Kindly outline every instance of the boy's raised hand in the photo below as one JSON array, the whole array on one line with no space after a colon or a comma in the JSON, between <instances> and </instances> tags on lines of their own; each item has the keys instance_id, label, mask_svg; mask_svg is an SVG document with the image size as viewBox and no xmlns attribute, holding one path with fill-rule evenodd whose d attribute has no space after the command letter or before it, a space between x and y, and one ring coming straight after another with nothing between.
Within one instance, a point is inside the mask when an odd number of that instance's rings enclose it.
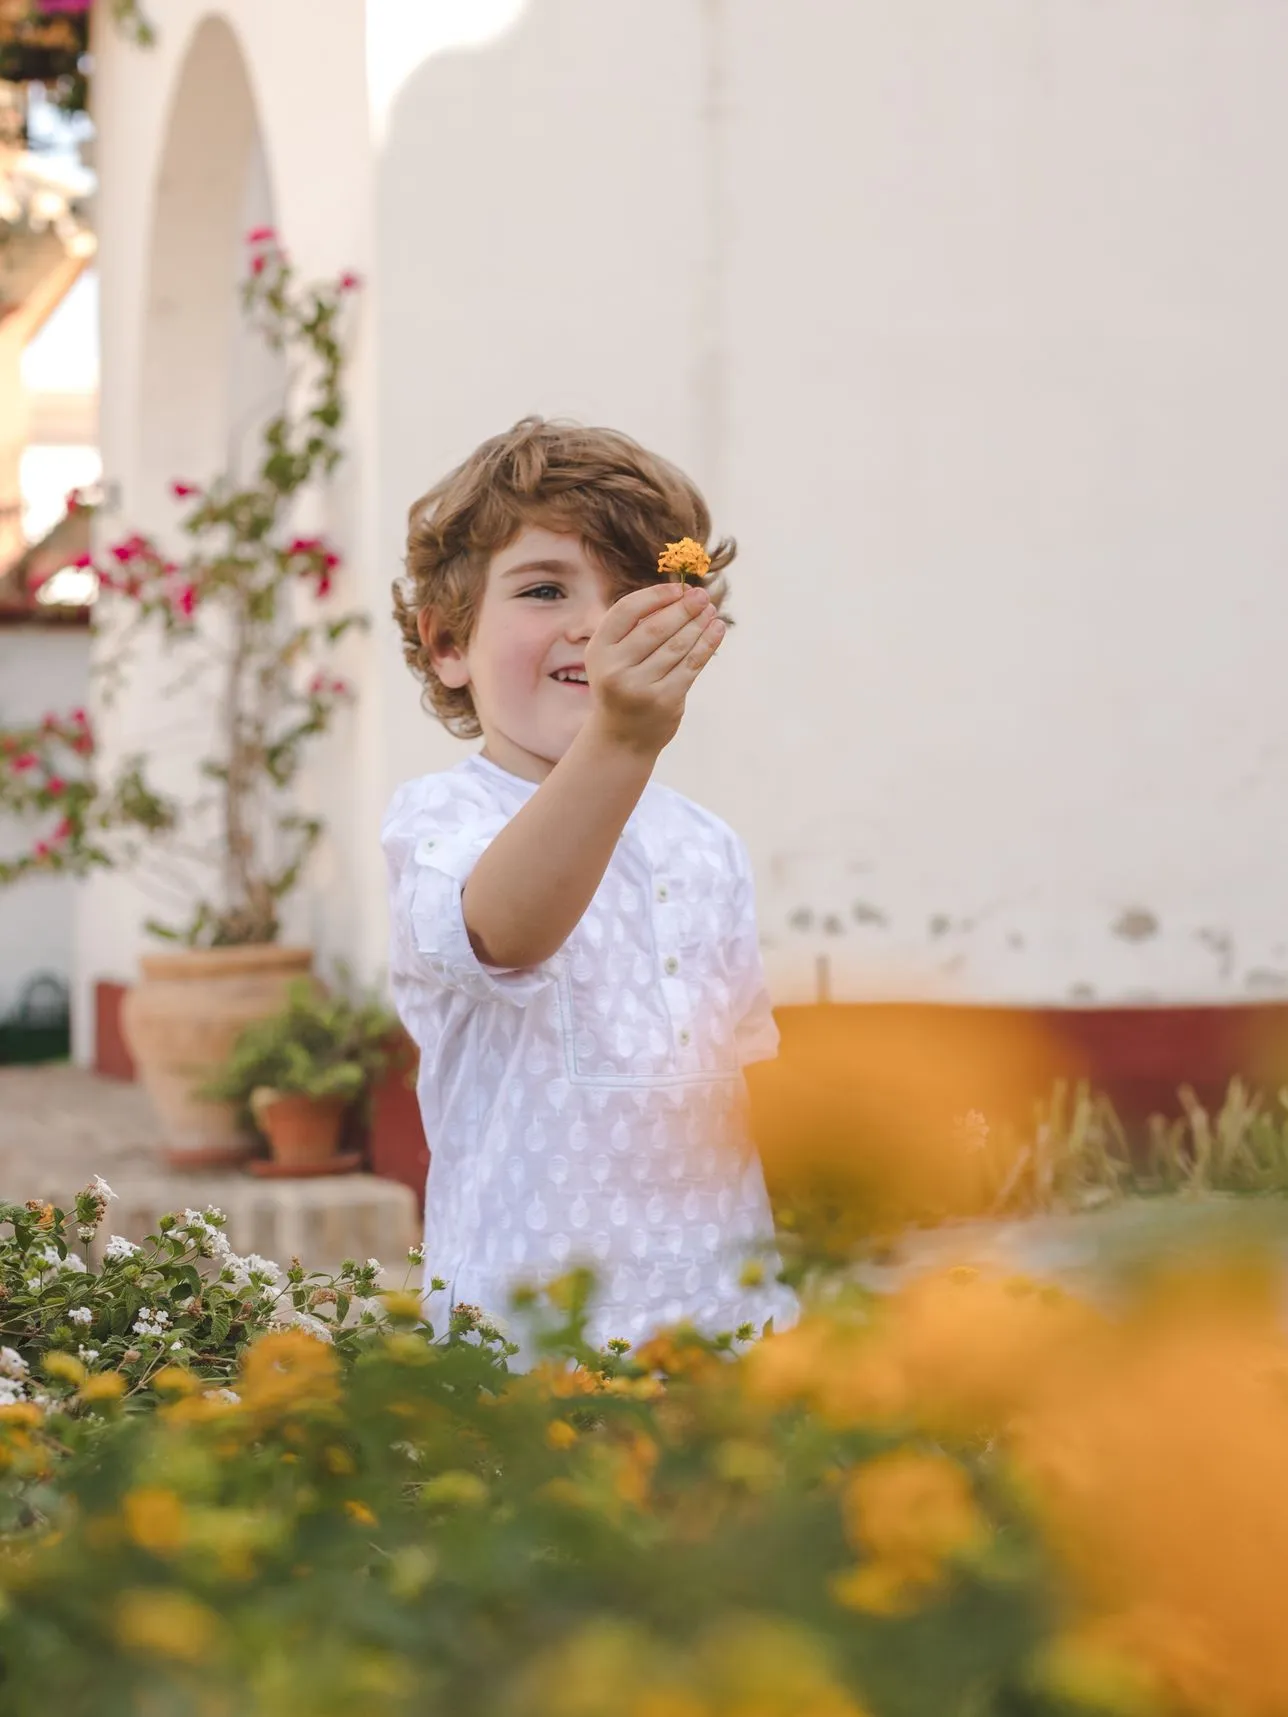
<instances>
[{"instance_id":1,"label":"boy's raised hand","mask_svg":"<svg viewBox=\"0 0 1288 1717\"><path fill-rule=\"evenodd\" d=\"M629 592L611 607L586 646L586 668L592 702L591 718L613 742L656 755L677 732L689 688L718 648L726 629L705 589L681 584L656 584Z\"/></svg>"}]
</instances>

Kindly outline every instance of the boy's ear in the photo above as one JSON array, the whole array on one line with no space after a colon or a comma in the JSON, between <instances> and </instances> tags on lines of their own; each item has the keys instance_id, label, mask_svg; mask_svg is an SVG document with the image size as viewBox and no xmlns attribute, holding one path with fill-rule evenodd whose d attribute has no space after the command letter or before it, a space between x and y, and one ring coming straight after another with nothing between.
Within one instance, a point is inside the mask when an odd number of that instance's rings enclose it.
<instances>
[{"instance_id":1,"label":"boy's ear","mask_svg":"<svg viewBox=\"0 0 1288 1717\"><path fill-rule=\"evenodd\" d=\"M464 688L469 682L469 671L464 652L455 644L450 634L440 627L432 608L423 608L417 614L417 626L422 644L429 655L434 672L443 685L451 689Z\"/></svg>"}]
</instances>

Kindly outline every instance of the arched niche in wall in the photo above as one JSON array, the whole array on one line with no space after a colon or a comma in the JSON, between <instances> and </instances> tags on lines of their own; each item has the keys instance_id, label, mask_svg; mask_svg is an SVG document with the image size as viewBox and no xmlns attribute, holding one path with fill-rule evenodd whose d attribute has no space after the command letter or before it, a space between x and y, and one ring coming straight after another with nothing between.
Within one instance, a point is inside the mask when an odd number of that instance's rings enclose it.
<instances>
[{"instance_id":1,"label":"arched niche in wall","mask_svg":"<svg viewBox=\"0 0 1288 1717\"><path fill-rule=\"evenodd\" d=\"M273 198L250 73L238 38L225 18L210 15L194 29L174 91L155 183L146 292L139 404L140 491L135 505L157 524L173 516L166 502L167 485L175 477L202 482L230 467L241 472L254 456L253 427L282 395L281 361L266 353L245 327L237 291L248 264L245 235L252 226L274 226Z\"/></svg>"}]
</instances>

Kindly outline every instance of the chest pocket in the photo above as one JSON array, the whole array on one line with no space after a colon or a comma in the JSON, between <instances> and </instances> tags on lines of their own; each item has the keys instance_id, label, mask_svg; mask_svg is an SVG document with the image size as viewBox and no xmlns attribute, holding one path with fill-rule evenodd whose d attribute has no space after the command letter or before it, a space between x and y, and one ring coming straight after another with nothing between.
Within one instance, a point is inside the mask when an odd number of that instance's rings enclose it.
<instances>
[{"instance_id":1,"label":"chest pocket","mask_svg":"<svg viewBox=\"0 0 1288 1717\"><path fill-rule=\"evenodd\" d=\"M693 897L684 883L653 874L646 862L619 852L596 897L565 949L562 992L568 1073L574 1080L615 1084L699 1081L737 1071L728 986L724 975L718 903Z\"/></svg>"}]
</instances>

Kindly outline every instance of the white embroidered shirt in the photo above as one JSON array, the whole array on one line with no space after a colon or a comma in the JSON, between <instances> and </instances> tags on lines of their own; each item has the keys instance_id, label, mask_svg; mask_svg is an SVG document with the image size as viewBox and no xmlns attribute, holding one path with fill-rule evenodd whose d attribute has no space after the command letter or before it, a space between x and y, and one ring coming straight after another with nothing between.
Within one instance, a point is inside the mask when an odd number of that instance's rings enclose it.
<instances>
[{"instance_id":1,"label":"white embroidered shirt","mask_svg":"<svg viewBox=\"0 0 1288 1717\"><path fill-rule=\"evenodd\" d=\"M763 1176L746 1128L743 1064L775 1055L778 1042L758 950L750 866L743 844L722 821L669 789L651 783L629 820L590 907L560 952L535 969L503 970L484 967L471 947L462 912L463 885L484 849L536 787L475 754L455 768L407 782L394 794L382 831L391 891L391 985L400 1017L421 1051L418 1095L431 1156L425 1220L427 1315L441 1329L449 1304L467 1301L506 1318L512 1285L543 1285L580 1262L595 1270L600 1290L588 1334L599 1345L616 1335L638 1343L655 1329L685 1318L712 1334L773 1316L781 1328L796 1315L794 1296L773 1283L772 1222ZM766 1260L765 1286L743 1287L738 1277L750 1249ZM448 1282L445 1296L427 1293L432 1275Z\"/></svg>"}]
</instances>

